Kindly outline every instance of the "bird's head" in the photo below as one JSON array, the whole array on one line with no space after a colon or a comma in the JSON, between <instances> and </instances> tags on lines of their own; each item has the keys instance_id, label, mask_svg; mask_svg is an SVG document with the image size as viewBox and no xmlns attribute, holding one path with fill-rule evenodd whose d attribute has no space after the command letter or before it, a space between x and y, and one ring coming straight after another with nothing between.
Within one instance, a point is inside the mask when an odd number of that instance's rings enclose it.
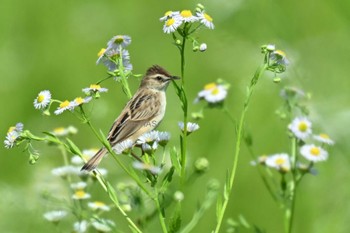
<instances>
[{"instance_id":1,"label":"bird's head","mask_svg":"<svg viewBox=\"0 0 350 233\"><path fill-rule=\"evenodd\" d=\"M142 87L159 90L162 91L166 90L167 86L171 82L169 81L181 79L179 77L170 75L165 69L157 65L154 65L147 70L146 74L143 78L141 82L141 87Z\"/></svg>"}]
</instances>

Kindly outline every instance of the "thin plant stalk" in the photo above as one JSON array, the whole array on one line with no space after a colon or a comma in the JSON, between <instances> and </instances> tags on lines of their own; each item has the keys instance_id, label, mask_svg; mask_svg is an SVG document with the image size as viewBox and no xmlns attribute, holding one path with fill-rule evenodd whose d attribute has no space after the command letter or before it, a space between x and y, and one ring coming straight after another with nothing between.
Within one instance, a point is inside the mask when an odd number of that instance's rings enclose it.
<instances>
[{"instance_id":1,"label":"thin plant stalk","mask_svg":"<svg viewBox=\"0 0 350 233\"><path fill-rule=\"evenodd\" d=\"M285 232L287 233L291 233L292 231L295 208L296 192L297 188L296 167L296 156L297 140L294 136L291 140L291 161L292 177L290 189L290 198L286 204L285 215Z\"/></svg>"}]
</instances>

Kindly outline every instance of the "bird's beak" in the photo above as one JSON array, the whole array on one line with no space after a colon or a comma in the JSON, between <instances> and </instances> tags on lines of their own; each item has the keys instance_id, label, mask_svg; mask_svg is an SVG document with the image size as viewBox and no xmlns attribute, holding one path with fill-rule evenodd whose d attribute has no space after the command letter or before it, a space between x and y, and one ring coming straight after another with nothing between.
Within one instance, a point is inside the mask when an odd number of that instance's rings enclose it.
<instances>
[{"instance_id":1,"label":"bird's beak","mask_svg":"<svg viewBox=\"0 0 350 233\"><path fill-rule=\"evenodd\" d=\"M181 78L177 76L173 76L169 78L171 78L171 80L177 80L181 79Z\"/></svg>"}]
</instances>

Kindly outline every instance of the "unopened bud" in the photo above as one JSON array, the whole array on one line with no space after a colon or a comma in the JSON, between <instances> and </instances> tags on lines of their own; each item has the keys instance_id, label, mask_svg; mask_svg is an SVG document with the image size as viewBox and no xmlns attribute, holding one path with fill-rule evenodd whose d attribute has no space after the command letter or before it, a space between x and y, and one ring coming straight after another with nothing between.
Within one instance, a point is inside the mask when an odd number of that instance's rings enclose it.
<instances>
[{"instance_id":1,"label":"unopened bud","mask_svg":"<svg viewBox=\"0 0 350 233\"><path fill-rule=\"evenodd\" d=\"M281 82L281 78L279 77L275 77L273 80L274 83L280 83Z\"/></svg>"},{"instance_id":2,"label":"unopened bud","mask_svg":"<svg viewBox=\"0 0 350 233\"><path fill-rule=\"evenodd\" d=\"M206 8L200 3L198 3L196 7L200 9L200 10L204 10Z\"/></svg>"},{"instance_id":3,"label":"unopened bud","mask_svg":"<svg viewBox=\"0 0 350 233\"><path fill-rule=\"evenodd\" d=\"M198 46L194 46L193 48L193 52L197 52L199 49L199 47Z\"/></svg>"},{"instance_id":4,"label":"unopened bud","mask_svg":"<svg viewBox=\"0 0 350 233\"><path fill-rule=\"evenodd\" d=\"M209 168L209 162L206 158L202 157L203 158L199 158L195 161L194 166L195 172L201 174L206 172Z\"/></svg>"},{"instance_id":5,"label":"unopened bud","mask_svg":"<svg viewBox=\"0 0 350 233\"><path fill-rule=\"evenodd\" d=\"M180 191L176 191L173 196L174 200L178 202L181 202L184 198L184 194Z\"/></svg>"},{"instance_id":6,"label":"unopened bud","mask_svg":"<svg viewBox=\"0 0 350 233\"><path fill-rule=\"evenodd\" d=\"M207 50L207 44L206 43L202 43L199 48L200 51L203 52Z\"/></svg>"},{"instance_id":7,"label":"unopened bud","mask_svg":"<svg viewBox=\"0 0 350 233\"><path fill-rule=\"evenodd\" d=\"M174 42L178 45L181 45L181 40L178 39Z\"/></svg>"}]
</instances>

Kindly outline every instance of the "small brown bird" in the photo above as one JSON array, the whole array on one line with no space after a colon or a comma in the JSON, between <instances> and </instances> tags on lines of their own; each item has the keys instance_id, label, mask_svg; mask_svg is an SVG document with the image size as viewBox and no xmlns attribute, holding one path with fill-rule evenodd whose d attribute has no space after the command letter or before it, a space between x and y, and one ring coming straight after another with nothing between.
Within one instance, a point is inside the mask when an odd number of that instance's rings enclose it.
<instances>
[{"instance_id":1,"label":"small brown bird","mask_svg":"<svg viewBox=\"0 0 350 233\"><path fill-rule=\"evenodd\" d=\"M148 69L142 80L139 88L134 95L128 102L119 116L112 125L107 138L112 148L114 148L117 144L130 139L133 143L142 135L156 128L163 118L165 113L166 105L166 97L165 92L171 80L181 79L178 77L170 75L167 71L158 65L154 65ZM96 168L104 156L108 151L103 146L82 168L82 170L90 171Z\"/></svg>"}]
</instances>

